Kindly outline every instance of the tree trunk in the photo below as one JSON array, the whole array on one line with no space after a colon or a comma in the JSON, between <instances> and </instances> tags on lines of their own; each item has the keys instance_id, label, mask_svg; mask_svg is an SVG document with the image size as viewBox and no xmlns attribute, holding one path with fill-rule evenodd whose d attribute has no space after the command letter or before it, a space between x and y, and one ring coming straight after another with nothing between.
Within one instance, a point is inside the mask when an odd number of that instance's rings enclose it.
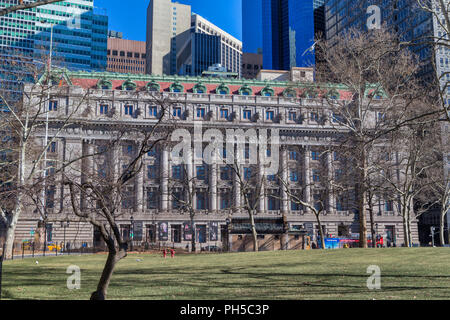
<instances>
[{"instance_id":1,"label":"tree trunk","mask_svg":"<svg viewBox=\"0 0 450 320\"><path fill-rule=\"evenodd\" d=\"M365 207L366 199L366 189L365 184L367 176L366 165L366 155L364 143L360 143L360 154L359 169L360 173L359 175L359 179L358 201L359 223L359 247L363 248L367 248L367 236L366 215L366 205Z\"/></svg>"},{"instance_id":2,"label":"tree trunk","mask_svg":"<svg viewBox=\"0 0 450 320\"><path fill-rule=\"evenodd\" d=\"M408 234L409 236L408 230L408 226L406 214L404 207L402 210L402 220L404 235L404 243L405 247L409 247L409 241Z\"/></svg>"},{"instance_id":3,"label":"tree trunk","mask_svg":"<svg viewBox=\"0 0 450 320\"><path fill-rule=\"evenodd\" d=\"M11 221L7 222L7 226L5 244L5 258L7 259L12 259L14 241L15 239L15 233L18 221L20 216L21 210L21 206L20 202L22 198L19 194L18 199L18 200L16 204L17 206L11 217Z\"/></svg>"},{"instance_id":4,"label":"tree trunk","mask_svg":"<svg viewBox=\"0 0 450 320\"><path fill-rule=\"evenodd\" d=\"M122 249L118 252L109 250L108 257L103 270L102 275L98 284L96 291L92 293L90 300L106 300L107 295L107 291L111 280L112 275L115 269L117 262L127 256L126 252Z\"/></svg>"},{"instance_id":5,"label":"tree trunk","mask_svg":"<svg viewBox=\"0 0 450 320\"><path fill-rule=\"evenodd\" d=\"M445 222L445 217L446 213L445 211L445 207L443 207L442 209L441 207L440 224L440 238L441 246L444 246L445 244L444 234ZM450 235L450 231L449 229L449 233Z\"/></svg>"},{"instance_id":6,"label":"tree trunk","mask_svg":"<svg viewBox=\"0 0 450 320\"><path fill-rule=\"evenodd\" d=\"M374 223L373 210L371 207L369 210L370 219L371 231L372 243L372 247L375 248L377 247L377 243L376 234Z\"/></svg>"},{"instance_id":7,"label":"tree trunk","mask_svg":"<svg viewBox=\"0 0 450 320\"><path fill-rule=\"evenodd\" d=\"M252 233L253 243L253 250L254 252L258 252L259 250L258 244L257 233L255 224L254 220L254 216L253 212L249 211L250 220L251 224Z\"/></svg>"},{"instance_id":8,"label":"tree trunk","mask_svg":"<svg viewBox=\"0 0 450 320\"><path fill-rule=\"evenodd\" d=\"M325 244L323 230L320 219L320 214L315 214L317 223L318 223L319 232L321 240L321 245L322 249L325 249Z\"/></svg>"},{"instance_id":9,"label":"tree trunk","mask_svg":"<svg viewBox=\"0 0 450 320\"><path fill-rule=\"evenodd\" d=\"M196 252L196 232L194 224L194 215L191 211L190 217L191 229L191 252Z\"/></svg>"}]
</instances>

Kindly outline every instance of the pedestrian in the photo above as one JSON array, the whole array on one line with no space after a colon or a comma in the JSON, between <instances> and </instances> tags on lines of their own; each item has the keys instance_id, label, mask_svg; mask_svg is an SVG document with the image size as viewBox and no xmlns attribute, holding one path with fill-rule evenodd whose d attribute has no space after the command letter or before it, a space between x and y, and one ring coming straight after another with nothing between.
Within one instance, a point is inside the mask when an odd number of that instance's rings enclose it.
<instances>
[{"instance_id":1,"label":"pedestrian","mask_svg":"<svg viewBox=\"0 0 450 320\"><path fill-rule=\"evenodd\" d=\"M163 253L164 258L166 258L167 254L166 248L165 250L164 248Z\"/></svg>"},{"instance_id":2,"label":"pedestrian","mask_svg":"<svg viewBox=\"0 0 450 320\"><path fill-rule=\"evenodd\" d=\"M171 257L172 258L174 258L175 253L174 249L170 249Z\"/></svg>"}]
</instances>

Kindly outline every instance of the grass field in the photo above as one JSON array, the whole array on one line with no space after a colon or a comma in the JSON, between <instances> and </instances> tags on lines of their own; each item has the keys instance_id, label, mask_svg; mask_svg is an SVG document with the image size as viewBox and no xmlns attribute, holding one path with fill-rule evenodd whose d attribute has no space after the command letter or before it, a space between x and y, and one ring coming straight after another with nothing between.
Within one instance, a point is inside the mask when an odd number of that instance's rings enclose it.
<instances>
[{"instance_id":1,"label":"grass field","mask_svg":"<svg viewBox=\"0 0 450 320\"><path fill-rule=\"evenodd\" d=\"M262 252L258 253L250 253L179 255L174 259L163 259L160 255L142 254L132 254L120 262L114 274L108 294L108 299L205 299L209 300L222 299L401 299L450 299L450 248L390 248L388 249L358 249ZM105 260L106 255L71 256L5 261L3 271L3 299L88 299L95 288ZM66 270L69 265L78 265L81 269L81 290L69 290L66 285L67 277ZM366 285L369 275L366 268L370 265L378 265L381 269L381 290L369 290Z\"/></svg>"}]
</instances>

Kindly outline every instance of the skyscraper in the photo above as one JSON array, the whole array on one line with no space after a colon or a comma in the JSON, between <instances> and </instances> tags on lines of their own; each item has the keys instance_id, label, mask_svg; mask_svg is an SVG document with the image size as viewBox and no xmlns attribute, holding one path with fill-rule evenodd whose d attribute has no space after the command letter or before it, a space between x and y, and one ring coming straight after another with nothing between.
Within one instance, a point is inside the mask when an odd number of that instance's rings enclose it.
<instances>
[{"instance_id":1,"label":"skyscraper","mask_svg":"<svg viewBox=\"0 0 450 320\"><path fill-rule=\"evenodd\" d=\"M165 74L168 75L176 73L176 58L177 52L190 37L191 19L191 6L172 2L171 0L150 0L147 12L147 34L146 43L147 73L150 74L161 75Z\"/></svg>"},{"instance_id":2,"label":"skyscraper","mask_svg":"<svg viewBox=\"0 0 450 320\"><path fill-rule=\"evenodd\" d=\"M169 0L151 0L147 12L147 73L158 75L172 75L176 74L189 75L200 75L212 65L220 63L230 71L240 74L242 53L242 42L238 40L199 15L191 13L191 6L174 3Z\"/></svg>"},{"instance_id":3,"label":"skyscraper","mask_svg":"<svg viewBox=\"0 0 450 320\"><path fill-rule=\"evenodd\" d=\"M262 54L263 46L263 41L262 24L263 20L262 9L262 0L242 0L242 22L243 52L248 53L258 54Z\"/></svg>"},{"instance_id":4,"label":"skyscraper","mask_svg":"<svg viewBox=\"0 0 450 320\"><path fill-rule=\"evenodd\" d=\"M104 13L98 14L94 10L94 0L72 0L40 6L32 9L22 10L0 17L0 50L10 49L36 57L48 53L50 41L51 26L53 25L53 40L54 56L67 67L73 69L85 69L106 70L107 37L108 27L108 18ZM0 4L1 9L18 3L14 0L7 0Z\"/></svg>"},{"instance_id":5,"label":"skyscraper","mask_svg":"<svg viewBox=\"0 0 450 320\"><path fill-rule=\"evenodd\" d=\"M262 0L263 65L265 69L271 69L288 70L293 67L307 67L315 64L315 55L313 46L315 37L324 32L325 28L324 19L324 0Z\"/></svg>"},{"instance_id":6,"label":"skyscraper","mask_svg":"<svg viewBox=\"0 0 450 320\"><path fill-rule=\"evenodd\" d=\"M40 60L49 53L51 32L53 28L53 64L62 66L70 69L106 71L107 59L107 46L108 18L105 13L94 10L94 0L69 0L41 6L31 9L22 10L0 17L0 54L2 58L1 69L7 68L10 62L25 57L31 62ZM19 92L18 77L1 77L1 88ZM0 9L17 4L18 0L8 0L0 2ZM37 0L25 0L25 2L33 2ZM19 71L15 68L16 75Z\"/></svg>"}]
</instances>

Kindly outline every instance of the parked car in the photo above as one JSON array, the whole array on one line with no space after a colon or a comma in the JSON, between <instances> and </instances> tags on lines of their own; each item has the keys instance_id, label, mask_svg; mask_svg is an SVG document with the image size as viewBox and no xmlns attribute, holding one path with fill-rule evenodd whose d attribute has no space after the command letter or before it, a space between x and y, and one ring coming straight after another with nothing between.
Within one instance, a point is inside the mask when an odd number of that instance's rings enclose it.
<instances>
[{"instance_id":1,"label":"parked car","mask_svg":"<svg viewBox=\"0 0 450 320\"><path fill-rule=\"evenodd\" d=\"M48 250L51 251L57 251L55 250L61 251L61 246L57 244L53 243L49 243L48 246Z\"/></svg>"}]
</instances>

